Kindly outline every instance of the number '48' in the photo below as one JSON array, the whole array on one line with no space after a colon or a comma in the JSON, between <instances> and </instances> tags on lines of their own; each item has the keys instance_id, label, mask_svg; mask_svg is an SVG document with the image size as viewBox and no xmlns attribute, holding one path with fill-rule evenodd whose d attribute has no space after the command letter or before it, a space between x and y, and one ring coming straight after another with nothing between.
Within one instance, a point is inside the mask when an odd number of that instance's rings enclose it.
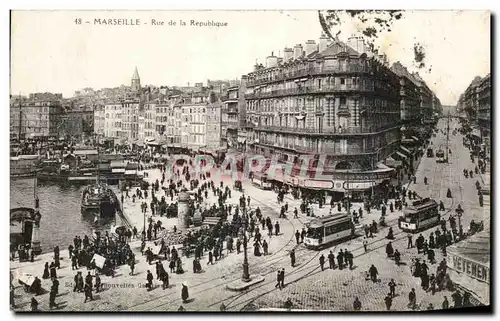
<instances>
[{"instance_id":1,"label":"number '48'","mask_svg":"<svg viewBox=\"0 0 500 321\"><path fill-rule=\"evenodd\" d=\"M82 23L81 18L76 18L75 20L75 24L81 24Z\"/></svg>"}]
</instances>

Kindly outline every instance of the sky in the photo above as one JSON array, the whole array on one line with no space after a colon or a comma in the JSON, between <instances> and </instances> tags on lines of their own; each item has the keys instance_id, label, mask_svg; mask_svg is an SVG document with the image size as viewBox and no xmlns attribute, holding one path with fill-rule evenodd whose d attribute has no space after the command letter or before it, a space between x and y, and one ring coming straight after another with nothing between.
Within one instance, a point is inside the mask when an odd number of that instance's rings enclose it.
<instances>
[{"instance_id":1,"label":"sky","mask_svg":"<svg viewBox=\"0 0 500 321\"><path fill-rule=\"evenodd\" d=\"M282 55L284 47L291 47L299 43L303 44L309 39L318 41L321 34L317 11L14 11L12 15L11 32L11 94L28 94L34 92L58 92L69 98L77 90L87 87L96 89L130 84L130 79L136 65L141 78L141 84L180 86L218 79L239 79L243 75L251 72L256 61L263 63L271 53ZM420 70L419 74L445 105L455 105L459 96L476 76L484 76L490 72L490 13L486 11L405 11L402 19L395 23L391 33L383 34L377 41L392 63L398 60L411 71L418 71L413 65L413 44L418 42L424 47L426 54L426 64L432 67L430 73L428 68ZM140 19L141 26L115 26L95 25L93 20L110 18ZM202 22L211 21L228 24L222 27L210 27L190 26L190 20ZM342 26L341 41L356 31L356 25ZM165 22L164 26L152 26L151 19ZM180 20L187 22L188 26L179 26ZM177 26L168 26L169 21L175 21ZM76 19L81 19L81 24L76 24Z\"/></svg>"}]
</instances>

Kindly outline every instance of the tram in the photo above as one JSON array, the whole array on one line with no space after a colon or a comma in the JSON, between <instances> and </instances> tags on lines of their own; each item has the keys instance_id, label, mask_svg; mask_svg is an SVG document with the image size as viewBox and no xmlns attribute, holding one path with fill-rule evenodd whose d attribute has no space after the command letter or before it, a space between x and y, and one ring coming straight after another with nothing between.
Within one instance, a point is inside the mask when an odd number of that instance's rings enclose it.
<instances>
[{"instance_id":1,"label":"tram","mask_svg":"<svg viewBox=\"0 0 500 321\"><path fill-rule=\"evenodd\" d=\"M445 155L444 151L440 149L436 153L436 163L445 163L446 161Z\"/></svg>"},{"instance_id":2,"label":"tram","mask_svg":"<svg viewBox=\"0 0 500 321\"><path fill-rule=\"evenodd\" d=\"M258 172L256 172L252 174L252 184L260 188L265 190L269 190L272 188L272 184L269 182L268 177L266 173Z\"/></svg>"},{"instance_id":3,"label":"tram","mask_svg":"<svg viewBox=\"0 0 500 321\"><path fill-rule=\"evenodd\" d=\"M330 215L312 220L307 226L308 228L304 243L307 248L315 249L319 250L326 245L333 242L353 237L355 232L355 227L349 215L344 213L339 213Z\"/></svg>"},{"instance_id":4,"label":"tram","mask_svg":"<svg viewBox=\"0 0 500 321\"><path fill-rule=\"evenodd\" d=\"M440 216L438 208L439 206L437 202L429 198L424 198L424 199L413 202L412 205L404 209L403 216L399 218L399 228L404 231L414 233L418 231L424 230L437 225L440 223Z\"/></svg>"}]
</instances>

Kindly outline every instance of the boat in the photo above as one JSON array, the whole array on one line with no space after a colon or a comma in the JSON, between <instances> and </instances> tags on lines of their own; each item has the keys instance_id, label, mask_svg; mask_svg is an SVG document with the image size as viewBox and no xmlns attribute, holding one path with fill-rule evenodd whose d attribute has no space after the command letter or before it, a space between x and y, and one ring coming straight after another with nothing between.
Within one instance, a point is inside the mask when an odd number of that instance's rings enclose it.
<instances>
[{"instance_id":1,"label":"boat","mask_svg":"<svg viewBox=\"0 0 500 321\"><path fill-rule=\"evenodd\" d=\"M82 200L81 207L82 213L90 211L95 213L102 217L113 217L116 213L119 208L119 204L117 198L115 194L107 184L101 182L97 182L97 183L87 186L84 190L82 194Z\"/></svg>"},{"instance_id":2,"label":"boat","mask_svg":"<svg viewBox=\"0 0 500 321\"><path fill-rule=\"evenodd\" d=\"M107 184L100 181L99 171L96 167L96 179L95 183L87 186L82 193L81 210L82 214L89 211L94 212L94 224L98 223L98 217L114 217L119 208L119 203L115 194ZM99 148L98 151L98 159L99 157ZM90 173L84 173L87 174L93 175Z\"/></svg>"}]
</instances>

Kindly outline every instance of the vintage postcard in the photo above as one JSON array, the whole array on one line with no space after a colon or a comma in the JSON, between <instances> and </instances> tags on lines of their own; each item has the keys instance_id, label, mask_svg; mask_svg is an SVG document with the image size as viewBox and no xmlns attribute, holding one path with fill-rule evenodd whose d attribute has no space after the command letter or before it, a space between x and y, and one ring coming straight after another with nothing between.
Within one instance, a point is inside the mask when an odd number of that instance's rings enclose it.
<instances>
[{"instance_id":1,"label":"vintage postcard","mask_svg":"<svg viewBox=\"0 0 500 321\"><path fill-rule=\"evenodd\" d=\"M10 305L13 312L110 311L118 312L181 311L301 312L306 311L356 312L363 311L491 311L491 234L490 230L491 106L490 11L349 10L263 11L49 11L12 10L10 36Z\"/></svg>"}]
</instances>

